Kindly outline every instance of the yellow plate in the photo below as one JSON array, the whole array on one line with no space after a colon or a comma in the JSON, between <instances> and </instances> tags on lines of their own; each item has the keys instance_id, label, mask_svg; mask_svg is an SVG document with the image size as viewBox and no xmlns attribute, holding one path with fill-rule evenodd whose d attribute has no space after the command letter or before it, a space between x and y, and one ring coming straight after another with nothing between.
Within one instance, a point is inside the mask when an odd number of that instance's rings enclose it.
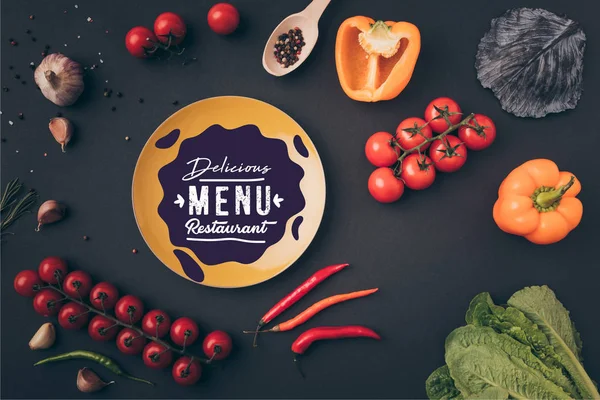
<instances>
[{"instance_id":1,"label":"yellow plate","mask_svg":"<svg viewBox=\"0 0 600 400\"><path fill-rule=\"evenodd\" d=\"M132 187L132 198L135 217L142 236L155 255L169 268L186 279L212 287L233 288L253 285L270 279L286 269L300 257L315 236L323 215L326 189L323 168L317 151L307 134L291 117L269 104L249 98L228 96L202 100L183 108L163 122L149 139L141 153L134 172Z\"/></svg>"}]
</instances>

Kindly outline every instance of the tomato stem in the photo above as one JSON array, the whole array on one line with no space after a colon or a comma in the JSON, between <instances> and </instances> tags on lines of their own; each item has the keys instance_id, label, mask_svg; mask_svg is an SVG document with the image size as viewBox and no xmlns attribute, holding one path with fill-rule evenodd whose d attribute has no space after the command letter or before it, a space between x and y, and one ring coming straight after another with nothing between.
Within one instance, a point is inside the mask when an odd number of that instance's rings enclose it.
<instances>
[{"instance_id":1,"label":"tomato stem","mask_svg":"<svg viewBox=\"0 0 600 400\"><path fill-rule=\"evenodd\" d=\"M397 164L394 170L395 175L399 175L402 169L402 161L410 154L417 152L421 154L421 149L428 144L436 140L442 140L450 133L454 131L462 126L468 125L473 118L475 114L471 113L465 118L457 124L451 124L451 123L447 115L442 116L446 121L449 127L442 133L436 136L430 138L426 138L422 143L410 149L403 149L396 141L395 145L401 149L402 153L398 158ZM423 125L424 126L428 125L430 121Z\"/></svg>"},{"instance_id":2,"label":"tomato stem","mask_svg":"<svg viewBox=\"0 0 600 400\"><path fill-rule=\"evenodd\" d=\"M133 340L142 337L162 345L166 350L164 351L170 350L176 353L193 358L204 364L210 364L209 360L205 358L196 356L186 351L186 348L181 349L170 344L162 340L156 336L154 336L147 334L137 327L135 325L120 321L111 315L106 313L102 296L100 299L103 310L99 310L78 299L72 297L67 294L59 287L52 285L48 285L42 287L45 288L51 289L63 295L64 297L58 301L70 300L86 308L88 310L82 314L90 312L101 315L110 320L115 324L108 328L109 329L116 325L117 325L131 329L138 333L137 337L131 339Z\"/></svg>"}]
</instances>

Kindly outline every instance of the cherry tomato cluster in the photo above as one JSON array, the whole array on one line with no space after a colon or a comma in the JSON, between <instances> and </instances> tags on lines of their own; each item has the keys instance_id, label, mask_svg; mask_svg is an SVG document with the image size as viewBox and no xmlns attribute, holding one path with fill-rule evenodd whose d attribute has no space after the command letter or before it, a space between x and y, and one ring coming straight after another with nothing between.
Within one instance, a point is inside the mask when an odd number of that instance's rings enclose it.
<instances>
[{"instance_id":1,"label":"cherry tomato cluster","mask_svg":"<svg viewBox=\"0 0 600 400\"><path fill-rule=\"evenodd\" d=\"M137 26L129 30L125 39L125 44L128 51L132 56L139 58L146 58L156 54L159 51L173 51L172 48L176 48L185 38L187 31L186 25L182 17L172 12L164 12L155 19L153 31L143 26Z\"/></svg>"},{"instance_id":2,"label":"cherry tomato cluster","mask_svg":"<svg viewBox=\"0 0 600 400\"><path fill-rule=\"evenodd\" d=\"M153 31L143 26L137 26L131 29L127 34L125 40L125 44L129 53L135 57L140 58L146 58L155 55L159 52L168 52L180 54L184 51L179 49L178 45L184 40L187 33L187 27L182 17L172 12L166 12L159 15L154 22ZM207 17L207 21L210 28L216 33L220 35L228 35L234 32L238 27L240 20L240 16L238 10L232 5L228 3L218 3L210 8Z\"/></svg>"},{"instance_id":3,"label":"cherry tomato cluster","mask_svg":"<svg viewBox=\"0 0 600 400\"><path fill-rule=\"evenodd\" d=\"M14 280L14 287L17 293L26 297L33 297L33 306L35 311L42 316L51 316L58 315L58 322L65 329L80 329L87 325L90 337L97 341L108 341L116 339L117 348L124 354L133 355L142 354L144 364L150 368L159 369L168 367L173 362L173 352L178 352L183 355L173 364L172 373L174 380L180 385L192 385L200 379L202 367L198 358L192 357L185 352L186 348L196 342L200 334L198 325L189 317L182 317L172 321L169 315L163 311L157 309L146 312L143 302L137 296L129 295L120 296L118 289L110 282L101 282L94 285L91 277L87 272L79 270L69 272L66 261L58 257L47 257L40 263L38 271L24 270L18 273ZM232 339L225 331L213 331L204 338L202 348L208 362L227 358L232 349ZM173 344L182 347L181 351L163 340L168 334ZM141 321L141 329L134 325ZM113 309L114 317L107 313ZM89 305L83 300L89 298ZM96 315L89 320L91 313Z\"/></svg>"},{"instance_id":4,"label":"cherry tomato cluster","mask_svg":"<svg viewBox=\"0 0 600 400\"><path fill-rule=\"evenodd\" d=\"M489 147L496 139L496 127L490 118L481 114L471 114L462 120L462 111L456 101L446 97L442 97L433 100L426 108L423 119L416 117L407 118L398 125L395 135L387 132L377 132L368 139L365 148L366 157L377 168L370 176L368 182L368 191L378 202L390 203L398 200L403 194L406 187L415 190L423 190L432 185L436 176L436 170L442 172L455 172L463 166L467 159L467 149L478 151ZM458 136L449 134L458 128Z\"/></svg>"}]
</instances>

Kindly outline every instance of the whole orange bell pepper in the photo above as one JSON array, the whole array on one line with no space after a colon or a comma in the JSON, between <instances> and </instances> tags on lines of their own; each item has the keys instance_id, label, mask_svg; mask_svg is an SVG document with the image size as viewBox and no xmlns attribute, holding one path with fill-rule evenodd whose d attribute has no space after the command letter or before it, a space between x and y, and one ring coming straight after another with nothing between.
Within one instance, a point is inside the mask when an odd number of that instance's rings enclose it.
<instances>
[{"instance_id":1,"label":"whole orange bell pepper","mask_svg":"<svg viewBox=\"0 0 600 400\"><path fill-rule=\"evenodd\" d=\"M530 241L537 244L551 244L561 240L580 223L583 212L583 207L581 201L574 197L581 191L581 184L572 173L560 171L555 163L546 159L535 159L527 162L513 170L504 180L500 186L497 200L493 209L493 217L499 228L508 233L523 236Z\"/></svg>"},{"instance_id":2,"label":"whole orange bell pepper","mask_svg":"<svg viewBox=\"0 0 600 400\"><path fill-rule=\"evenodd\" d=\"M420 50L421 42L419 29L414 25L407 22L377 21L361 15L344 20L338 31L335 50L336 66L340 83L346 95L357 101L374 102L393 99L401 93L410 81Z\"/></svg>"}]
</instances>

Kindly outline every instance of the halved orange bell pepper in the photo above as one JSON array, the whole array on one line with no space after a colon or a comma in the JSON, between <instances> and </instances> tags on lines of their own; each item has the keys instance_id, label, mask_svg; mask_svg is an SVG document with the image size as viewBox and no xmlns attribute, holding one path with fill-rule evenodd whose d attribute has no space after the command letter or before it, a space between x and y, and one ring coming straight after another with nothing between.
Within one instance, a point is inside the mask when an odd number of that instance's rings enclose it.
<instances>
[{"instance_id":1,"label":"halved orange bell pepper","mask_svg":"<svg viewBox=\"0 0 600 400\"><path fill-rule=\"evenodd\" d=\"M540 244L551 244L561 240L580 223L583 212L583 207L581 201L574 197L581 191L581 184L572 173L560 171L555 163L546 159L535 159L527 162L513 170L504 180L499 188L498 197L493 209L493 217L499 228L508 233L523 236L533 243Z\"/></svg>"},{"instance_id":2,"label":"halved orange bell pepper","mask_svg":"<svg viewBox=\"0 0 600 400\"><path fill-rule=\"evenodd\" d=\"M401 93L410 81L420 50L421 42L419 29L409 22L378 21L362 16L357 16L345 20L339 28L336 40L335 54L337 71L340 83L346 95L357 101L374 102L393 99Z\"/></svg>"}]
</instances>

